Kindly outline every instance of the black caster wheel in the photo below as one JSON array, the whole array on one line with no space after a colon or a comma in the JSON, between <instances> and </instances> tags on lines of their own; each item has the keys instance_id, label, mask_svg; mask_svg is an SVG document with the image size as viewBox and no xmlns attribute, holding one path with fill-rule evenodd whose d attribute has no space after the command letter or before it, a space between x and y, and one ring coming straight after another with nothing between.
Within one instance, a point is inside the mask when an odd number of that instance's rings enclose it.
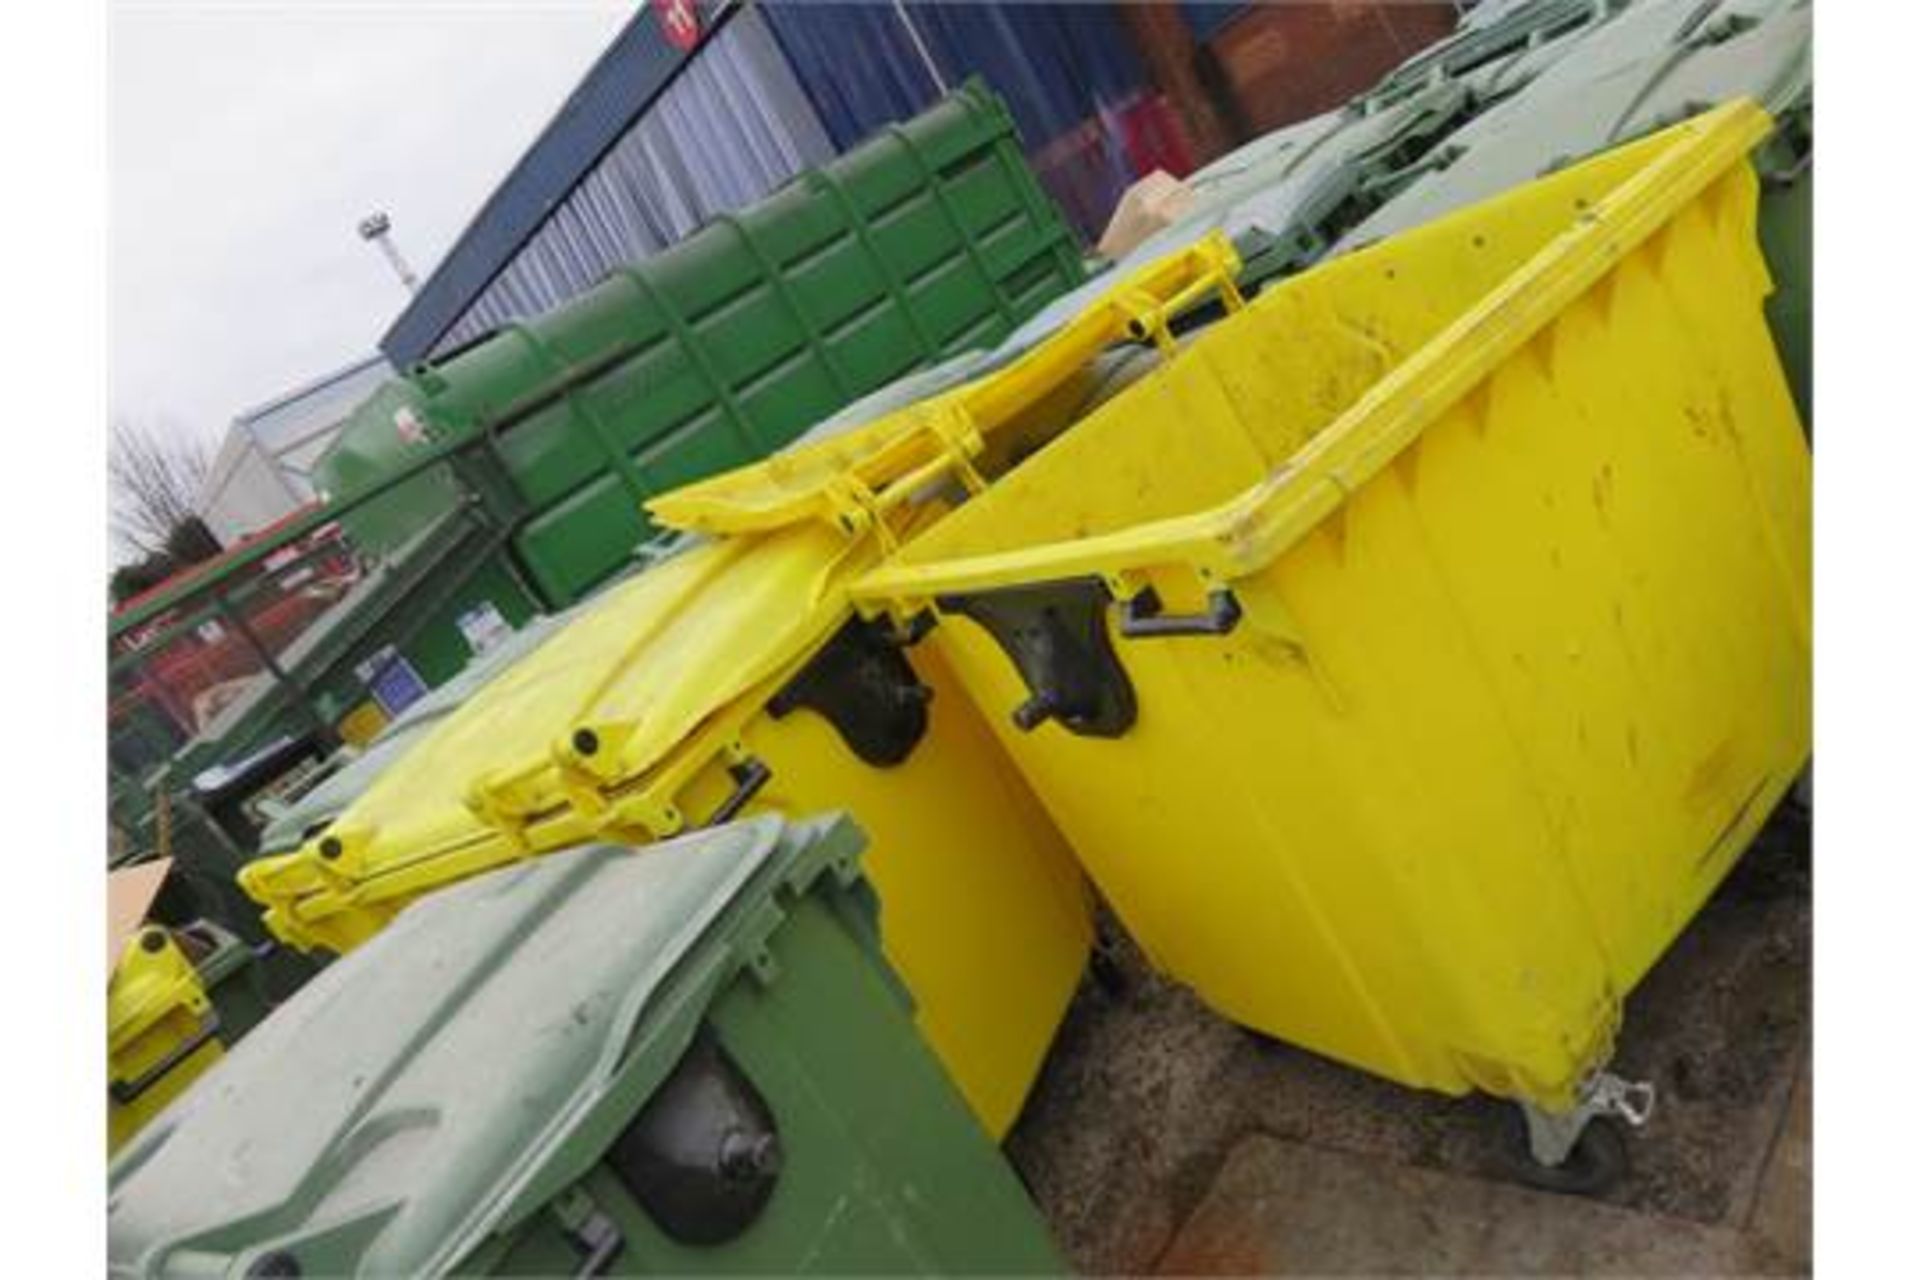
<instances>
[{"instance_id":1,"label":"black caster wheel","mask_svg":"<svg viewBox=\"0 0 1920 1280\"><path fill-rule=\"evenodd\" d=\"M1110 1001L1125 1003L1138 993L1143 985L1143 977L1151 970L1125 933L1124 928L1106 907L1102 906L1097 910L1089 967L1090 974L1099 991Z\"/></svg>"},{"instance_id":2,"label":"black caster wheel","mask_svg":"<svg viewBox=\"0 0 1920 1280\"><path fill-rule=\"evenodd\" d=\"M1539 1164L1531 1154L1525 1117L1515 1111L1506 1156L1507 1173L1514 1181L1539 1190L1568 1195L1597 1196L1617 1185L1628 1172L1630 1163L1626 1139L1621 1126L1611 1117L1597 1117L1588 1123L1565 1160L1558 1167Z\"/></svg>"},{"instance_id":3,"label":"black caster wheel","mask_svg":"<svg viewBox=\"0 0 1920 1280\"><path fill-rule=\"evenodd\" d=\"M1092 951L1089 963L1089 971L1099 990L1110 1000L1124 1001L1133 993L1136 984L1133 976L1119 959L1107 949L1097 946Z\"/></svg>"}]
</instances>

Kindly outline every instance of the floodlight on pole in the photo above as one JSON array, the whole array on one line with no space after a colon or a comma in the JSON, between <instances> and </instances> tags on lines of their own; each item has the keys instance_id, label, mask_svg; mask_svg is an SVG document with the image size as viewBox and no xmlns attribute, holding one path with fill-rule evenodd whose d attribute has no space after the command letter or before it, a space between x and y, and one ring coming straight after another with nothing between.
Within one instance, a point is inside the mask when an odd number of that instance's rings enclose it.
<instances>
[{"instance_id":1,"label":"floodlight on pole","mask_svg":"<svg viewBox=\"0 0 1920 1280\"><path fill-rule=\"evenodd\" d=\"M360 221L358 230L361 237L377 246L404 286L410 292L418 290L418 280L390 238L391 220L385 212L377 211Z\"/></svg>"}]
</instances>

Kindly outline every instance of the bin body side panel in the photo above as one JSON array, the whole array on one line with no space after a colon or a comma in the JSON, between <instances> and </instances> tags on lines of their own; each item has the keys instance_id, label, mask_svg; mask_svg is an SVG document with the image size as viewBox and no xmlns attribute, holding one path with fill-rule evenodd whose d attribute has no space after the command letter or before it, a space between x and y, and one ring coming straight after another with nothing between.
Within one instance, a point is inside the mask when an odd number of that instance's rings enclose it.
<instances>
[{"instance_id":1,"label":"bin body side panel","mask_svg":"<svg viewBox=\"0 0 1920 1280\"><path fill-rule=\"evenodd\" d=\"M742 974L713 1006L707 1019L721 1045L768 1105L779 1134L783 1165L772 1196L758 1218L734 1239L710 1247L688 1246L668 1237L604 1164L582 1183L594 1202L616 1222L627 1245L612 1267L615 1274L684 1274L1057 1273L1062 1267L1038 1214L988 1135L980 1128L923 1042L871 950L850 933L842 913L855 909L842 893L816 890L799 899L769 943L777 975L767 986ZM494 1266L502 1273L569 1273L579 1259L543 1213L528 1223Z\"/></svg>"},{"instance_id":2,"label":"bin body side panel","mask_svg":"<svg viewBox=\"0 0 1920 1280\"><path fill-rule=\"evenodd\" d=\"M1139 719L1123 738L1103 741L1077 738L1051 723L1023 734L1009 715L1029 694L996 642L968 619L946 618L931 640L954 666L1072 843L1084 867L1155 967L1192 986L1211 1006L1238 1021L1405 1082L1446 1089L1451 1084L1442 1070L1415 1059L1416 1046L1386 1016L1353 954L1296 866L1278 848L1310 841L1323 849L1352 847L1356 814L1329 804L1337 820L1329 826L1283 808L1293 789L1281 783L1297 752L1311 754L1324 738L1294 736L1286 753L1272 754L1237 730L1250 718L1278 715L1297 731L1303 722L1296 708L1311 692L1275 675L1273 656L1248 647L1214 648L1197 662L1254 666L1233 688L1238 701L1223 723L1202 700L1209 679L1180 669L1197 654L1189 641L1170 642L1162 664L1146 653L1126 655L1129 675L1143 695Z\"/></svg>"},{"instance_id":3,"label":"bin body side panel","mask_svg":"<svg viewBox=\"0 0 1920 1280\"><path fill-rule=\"evenodd\" d=\"M878 768L858 760L823 716L802 708L782 718L756 714L741 732L741 745L770 768L772 777L745 812L809 813L838 807L857 815L871 842L864 862L881 904L880 933L887 956L914 997L918 1025L987 1130L1001 1138L1016 1118L1081 977L1091 944L1091 920L1084 881L1067 845L1023 778L1013 769L937 654L924 645L911 653L914 667L933 692L928 730L904 763ZM735 785L718 759L690 782L679 804L693 824L722 803Z\"/></svg>"}]
</instances>

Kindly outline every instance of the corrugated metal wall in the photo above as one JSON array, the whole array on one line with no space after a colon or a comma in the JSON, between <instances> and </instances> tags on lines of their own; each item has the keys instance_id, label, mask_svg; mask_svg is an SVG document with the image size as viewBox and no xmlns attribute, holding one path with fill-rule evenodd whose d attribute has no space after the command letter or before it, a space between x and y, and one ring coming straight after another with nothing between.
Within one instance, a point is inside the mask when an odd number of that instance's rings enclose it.
<instances>
[{"instance_id":1,"label":"corrugated metal wall","mask_svg":"<svg viewBox=\"0 0 1920 1280\"><path fill-rule=\"evenodd\" d=\"M1146 70L1114 5L1078 3L960 4L775 3L764 6L770 25L837 144L844 148L879 128L922 110L944 90L977 73L1008 102L1037 175L1089 241L1097 238L1120 195L1134 180L1157 166L1181 175L1189 169L1186 143Z\"/></svg>"},{"instance_id":2,"label":"corrugated metal wall","mask_svg":"<svg viewBox=\"0 0 1920 1280\"><path fill-rule=\"evenodd\" d=\"M432 347L438 355L510 320L539 314L585 291L617 265L646 257L686 236L715 215L753 203L802 170L832 159L836 149L757 8L736 11L705 43L660 96L570 192L511 261Z\"/></svg>"}]
</instances>

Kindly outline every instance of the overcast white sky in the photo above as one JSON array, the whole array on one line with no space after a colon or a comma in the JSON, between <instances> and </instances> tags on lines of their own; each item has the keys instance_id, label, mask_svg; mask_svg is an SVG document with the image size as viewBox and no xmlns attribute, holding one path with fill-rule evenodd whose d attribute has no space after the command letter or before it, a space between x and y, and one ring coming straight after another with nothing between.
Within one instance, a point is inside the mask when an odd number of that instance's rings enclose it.
<instances>
[{"instance_id":1,"label":"overcast white sky","mask_svg":"<svg viewBox=\"0 0 1920 1280\"><path fill-rule=\"evenodd\" d=\"M338 1L325 4L119 4L110 17L110 405L115 413L216 440L236 413L369 353L406 298L397 278L355 229L363 215L382 208L392 216L395 241L423 279L632 12L633 4L450 4L403 0L374 4Z\"/></svg>"}]
</instances>

